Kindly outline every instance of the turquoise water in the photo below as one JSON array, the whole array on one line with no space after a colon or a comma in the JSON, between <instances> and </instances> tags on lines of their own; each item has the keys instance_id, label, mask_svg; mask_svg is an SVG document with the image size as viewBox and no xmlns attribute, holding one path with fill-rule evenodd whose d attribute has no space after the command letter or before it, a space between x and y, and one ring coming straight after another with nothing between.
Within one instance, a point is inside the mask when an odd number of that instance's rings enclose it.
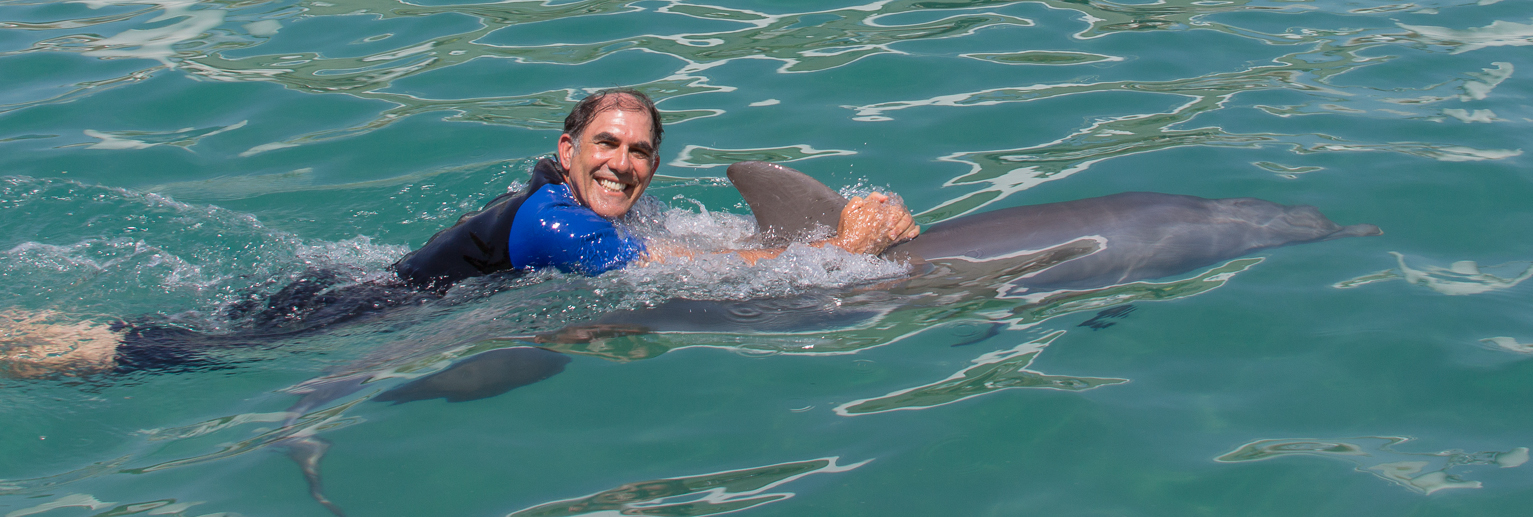
<instances>
[{"instance_id":1,"label":"turquoise water","mask_svg":"<svg viewBox=\"0 0 1533 517\"><path fill-rule=\"evenodd\" d=\"M324 494L351 515L996 515L1519 515L1533 502L1532 442L1533 289L1533 171L1531 167L1533 6L1523 0L1319 1L736 2L720 5L652 0L446 4L385 1L0 1L0 306L93 321L144 315L216 334L233 325L219 310L244 297L273 292L309 266L341 267L362 281L511 184L552 148L567 109L588 90L631 85L656 97L668 123L654 195L667 228L702 239L739 234L744 205L723 179L723 165L746 158L780 160L837 188L895 190L925 224L971 212L1140 190L1314 205L1340 224L1377 223L1386 235L1282 248L1179 276L1036 304L975 289L942 306L894 307L873 321L825 330L618 336L558 347L574 356L564 373L493 398L469 402L369 403L367 397L477 351L525 343L515 338L679 295L740 299L875 280L884 266L810 254L767 271L743 271L722 261L584 280L552 274L469 283L446 300L254 349L224 352L229 369L0 381L0 515L327 515L278 441L308 435L333 444L323 458ZM305 380L361 370L383 379L283 424Z\"/></svg>"}]
</instances>

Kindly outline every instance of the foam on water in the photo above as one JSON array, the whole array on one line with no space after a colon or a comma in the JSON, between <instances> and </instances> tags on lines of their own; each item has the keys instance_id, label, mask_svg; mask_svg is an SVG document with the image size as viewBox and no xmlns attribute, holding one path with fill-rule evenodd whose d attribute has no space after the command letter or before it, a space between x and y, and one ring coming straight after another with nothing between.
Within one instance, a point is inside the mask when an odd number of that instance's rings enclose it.
<instances>
[{"instance_id":1,"label":"foam on water","mask_svg":"<svg viewBox=\"0 0 1533 517\"><path fill-rule=\"evenodd\" d=\"M623 293L630 304L650 305L675 297L716 300L741 300L799 295L807 290L844 288L904 276L909 270L903 264L866 255L852 254L833 246L816 247L794 242L780 256L750 265L729 250L761 248L752 239L757 230L754 220L746 216L708 211L698 202L699 212L667 207L655 201L637 205L630 227L648 241L668 243L702 252L688 258L670 258L622 270L597 278L598 289L608 289ZM810 240L827 237L829 228L823 234L810 236Z\"/></svg>"}]
</instances>

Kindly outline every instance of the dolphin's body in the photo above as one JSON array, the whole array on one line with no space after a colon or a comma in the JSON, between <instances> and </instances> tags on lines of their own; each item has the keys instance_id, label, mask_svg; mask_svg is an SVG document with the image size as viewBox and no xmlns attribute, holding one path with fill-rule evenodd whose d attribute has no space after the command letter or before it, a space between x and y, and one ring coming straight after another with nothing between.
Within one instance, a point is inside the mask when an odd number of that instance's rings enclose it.
<instances>
[{"instance_id":1,"label":"dolphin's body","mask_svg":"<svg viewBox=\"0 0 1533 517\"><path fill-rule=\"evenodd\" d=\"M1341 227L1310 206L1286 206L1254 198L1206 199L1192 196L1139 192L1132 192L1072 201L1009 208L969 215L932 225L916 238L887 249L883 256L917 264L935 262L1000 263L1022 255L1073 246L1088 248L1086 252L1015 279L1013 285L1030 289L1085 289L1179 274L1266 248L1382 233L1377 226L1364 224ZM787 167L760 161L731 164L727 174L755 213L763 235L796 236L815 224L835 228L846 200L816 180ZM780 195L783 190L798 193L797 200Z\"/></svg>"}]
</instances>

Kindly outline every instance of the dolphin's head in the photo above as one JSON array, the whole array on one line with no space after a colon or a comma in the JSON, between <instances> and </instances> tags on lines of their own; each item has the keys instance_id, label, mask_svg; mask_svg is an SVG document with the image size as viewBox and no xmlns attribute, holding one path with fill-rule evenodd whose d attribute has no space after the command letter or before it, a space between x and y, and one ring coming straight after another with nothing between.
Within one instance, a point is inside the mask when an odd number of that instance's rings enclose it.
<instances>
[{"instance_id":1,"label":"dolphin's head","mask_svg":"<svg viewBox=\"0 0 1533 517\"><path fill-rule=\"evenodd\" d=\"M1366 224L1340 226L1323 215L1317 208L1307 205L1288 206L1253 198L1231 198L1214 200L1215 208L1221 215L1230 219L1245 221L1253 226L1253 234L1260 235L1265 247L1296 243L1322 241L1345 237L1380 235L1384 233L1377 226ZM1247 239L1257 236L1248 234Z\"/></svg>"}]
</instances>

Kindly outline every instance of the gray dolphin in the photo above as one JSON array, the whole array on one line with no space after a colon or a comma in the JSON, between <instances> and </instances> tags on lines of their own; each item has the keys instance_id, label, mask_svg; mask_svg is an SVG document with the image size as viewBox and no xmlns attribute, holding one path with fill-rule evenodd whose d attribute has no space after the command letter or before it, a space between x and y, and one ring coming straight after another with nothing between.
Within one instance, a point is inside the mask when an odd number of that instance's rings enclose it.
<instances>
[{"instance_id":1,"label":"gray dolphin","mask_svg":"<svg viewBox=\"0 0 1533 517\"><path fill-rule=\"evenodd\" d=\"M918 264L941 260L975 263L993 262L1076 243L1096 249L1016 279L1012 285L1038 289L1084 289L1175 275L1263 249L1347 237L1381 235L1383 231L1371 224L1339 226L1310 205L1288 206L1253 198L1207 199L1193 196L1140 192L1130 192L1080 200L1007 208L974 214L931 225L913 240L893 246L883 253L886 257ZM813 178L787 167L767 162L754 161L731 164L727 174L753 211L763 234L793 236L805 234L816 224L835 228L846 199ZM785 190L803 196L796 199L783 197Z\"/></svg>"}]
</instances>

